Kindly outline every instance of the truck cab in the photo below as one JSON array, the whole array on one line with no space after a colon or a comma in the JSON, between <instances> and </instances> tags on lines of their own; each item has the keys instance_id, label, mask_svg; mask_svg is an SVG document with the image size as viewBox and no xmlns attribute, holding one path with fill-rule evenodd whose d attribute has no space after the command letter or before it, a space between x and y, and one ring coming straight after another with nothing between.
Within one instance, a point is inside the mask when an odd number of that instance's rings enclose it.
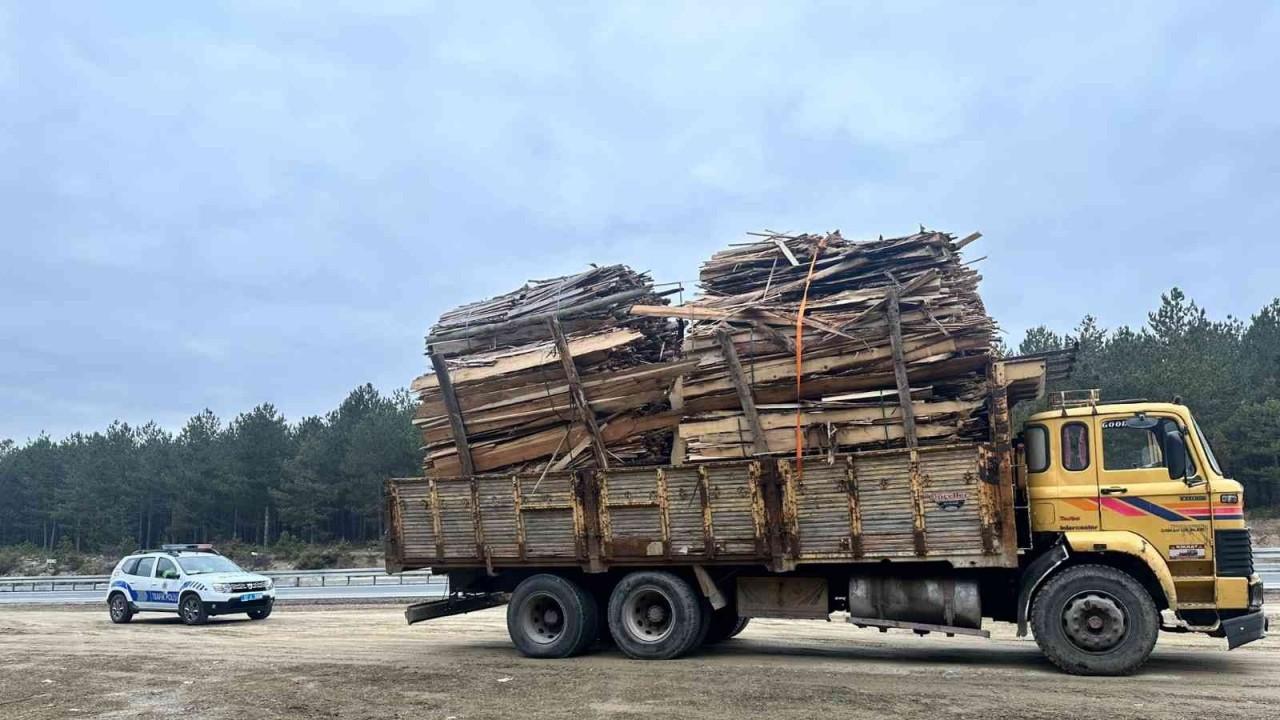
<instances>
[{"instance_id":1,"label":"truck cab","mask_svg":"<svg viewBox=\"0 0 1280 720\"><path fill-rule=\"evenodd\" d=\"M1253 567L1249 532L1245 523L1242 485L1225 476L1204 434L1186 405L1143 401L1101 402L1097 391L1053 394L1050 409L1030 416L1021 435L1020 462L1026 494L1026 519L1036 548L1055 547L1055 553L1040 556L1046 566L1073 558L1100 558L1142 579L1159 608L1171 612L1176 622L1161 627L1165 630L1203 632L1227 638L1230 648L1263 637L1266 621L1261 611L1263 586Z\"/></svg>"}]
</instances>

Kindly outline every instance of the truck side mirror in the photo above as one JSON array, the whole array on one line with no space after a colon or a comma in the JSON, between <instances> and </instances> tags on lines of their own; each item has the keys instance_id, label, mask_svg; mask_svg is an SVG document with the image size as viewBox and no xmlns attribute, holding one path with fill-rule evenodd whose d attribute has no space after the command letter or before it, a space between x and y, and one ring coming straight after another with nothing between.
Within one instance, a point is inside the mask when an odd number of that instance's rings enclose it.
<instances>
[{"instance_id":1,"label":"truck side mirror","mask_svg":"<svg viewBox=\"0 0 1280 720\"><path fill-rule=\"evenodd\" d=\"M1185 480L1187 472L1187 452L1184 438L1180 431L1175 429L1167 432L1165 436L1165 457L1170 479L1177 480Z\"/></svg>"}]
</instances>

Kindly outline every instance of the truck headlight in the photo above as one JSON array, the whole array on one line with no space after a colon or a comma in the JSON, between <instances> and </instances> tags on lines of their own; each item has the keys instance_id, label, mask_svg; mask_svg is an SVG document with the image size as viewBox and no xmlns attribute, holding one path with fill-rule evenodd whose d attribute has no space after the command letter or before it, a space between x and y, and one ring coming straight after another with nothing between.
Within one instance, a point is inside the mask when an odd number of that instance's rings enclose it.
<instances>
[{"instance_id":1,"label":"truck headlight","mask_svg":"<svg viewBox=\"0 0 1280 720\"><path fill-rule=\"evenodd\" d=\"M215 583L211 585L215 592L222 593L226 593L230 592L231 587L229 584L221 583Z\"/></svg>"}]
</instances>

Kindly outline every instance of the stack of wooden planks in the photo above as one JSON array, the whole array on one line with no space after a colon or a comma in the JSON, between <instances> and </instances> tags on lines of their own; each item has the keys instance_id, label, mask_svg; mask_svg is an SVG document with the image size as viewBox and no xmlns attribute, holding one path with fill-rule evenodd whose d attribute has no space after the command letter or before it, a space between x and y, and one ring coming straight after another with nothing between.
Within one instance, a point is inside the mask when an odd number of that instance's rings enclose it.
<instances>
[{"instance_id":1,"label":"stack of wooden planks","mask_svg":"<svg viewBox=\"0 0 1280 720\"><path fill-rule=\"evenodd\" d=\"M923 230L911 236L857 243L844 240L838 232L825 235L757 234L752 241L714 254L700 269L703 297L679 307L636 305L631 312L640 317L672 317L687 320L682 356L697 363L677 383L672 404L682 412L671 462L747 457L758 454L846 450L943 442L982 436L986 432L985 379L995 328L976 291L981 276L961 260L959 251L979 234L959 240L948 234Z\"/></svg>"},{"instance_id":2,"label":"stack of wooden planks","mask_svg":"<svg viewBox=\"0 0 1280 720\"><path fill-rule=\"evenodd\" d=\"M421 402L414 422L424 437L426 474L438 477L499 472L543 472L619 465L680 463L773 454L814 453L933 444L988 437L987 379L995 327L978 294L979 275L959 254L978 234L963 238L924 229L907 237L849 242L837 232L820 235L753 234L751 240L716 253L701 266L701 297L674 308L649 278L622 265L596 267L575 275L531 282L516 291L445 312L426 338L433 371L416 379L412 386Z\"/></svg>"},{"instance_id":3,"label":"stack of wooden planks","mask_svg":"<svg viewBox=\"0 0 1280 720\"><path fill-rule=\"evenodd\" d=\"M426 339L433 371L416 379L411 386L421 401L414 422L424 438L426 472L436 477L492 472L558 470L595 465L666 462L677 416L669 407L668 389L693 363L678 361L680 335L678 324L663 318L630 316L627 309L635 303L661 307L666 293L657 292L648 276L620 265L593 268L571 276L534 281L510 293L445 312Z\"/></svg>"}]
</instances>

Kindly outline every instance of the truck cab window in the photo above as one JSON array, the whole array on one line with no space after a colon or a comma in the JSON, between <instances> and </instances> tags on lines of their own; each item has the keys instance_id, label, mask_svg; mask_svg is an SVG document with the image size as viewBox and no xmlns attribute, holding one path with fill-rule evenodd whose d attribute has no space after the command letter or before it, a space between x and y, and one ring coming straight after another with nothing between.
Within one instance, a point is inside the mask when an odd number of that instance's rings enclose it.
<instances>
[{"instance_id":1,"label":"truck cab window","mask_svg":"<svg viewBox=\"0 0 1280 720\"><path fill-rule=\"evenodd\" d=\"M1084 423L1074 422L1062 426L1062 459L1063 467L1069 471L1081 471L1087 469L1090 463L1089 450L1088 428Z\"/></svg>"},{"instance_id":2,"label":"truck cab window","mask_svg":"<svg viewBox=\"0 0 1280 720\"><path fill-rule=\"evenodd\" d=\"M1165 439L1168 433L1179 431L1177 422L1169 418L1153 418L1140 415L1128 418L1104 420L1102 424L1102 449L1104 470L1116 471L1166 468ZM1188 475L1194 475L1194 465L1188 452Z\"/></svg>"},{"instance_id":3,"label":"truck cab window","mask_svg":"<svg viewBox=\"0 0 1280 720\"><path fill-rule=\"evenodd\" d=\"M1025 434L1026 459L1028 472L1033 473L1045 472L1049 466L1048 431L1044 426L1035 425L1027 427Z\"/></svg>"}]
</instances>

